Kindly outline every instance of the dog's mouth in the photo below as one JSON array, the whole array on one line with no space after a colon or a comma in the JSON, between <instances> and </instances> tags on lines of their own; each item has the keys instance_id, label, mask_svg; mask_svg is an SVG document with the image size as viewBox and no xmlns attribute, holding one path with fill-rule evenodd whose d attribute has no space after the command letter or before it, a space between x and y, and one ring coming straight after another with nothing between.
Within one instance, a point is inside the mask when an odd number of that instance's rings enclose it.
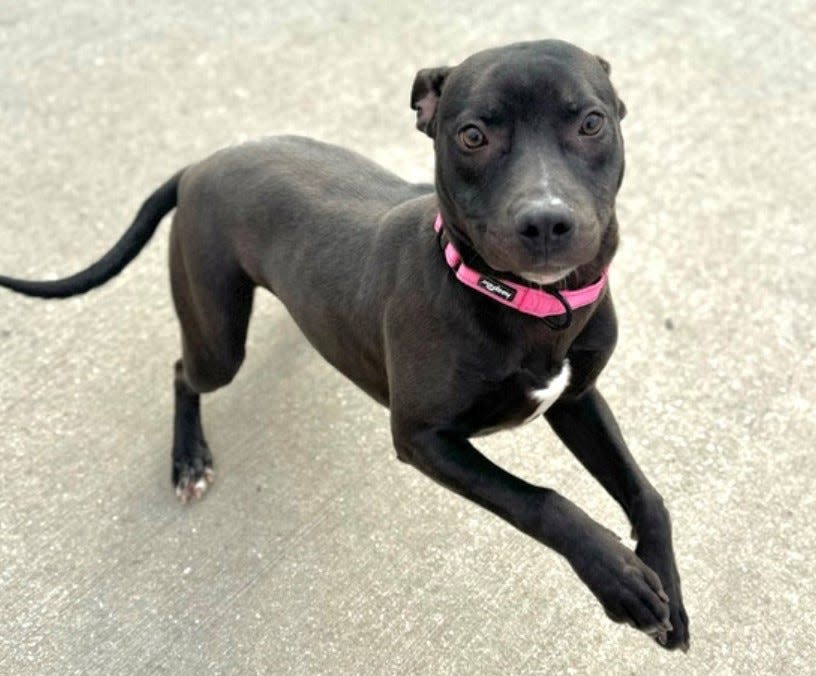
<instances>
[{"instance_id":1,"label":"dog's mouth","mask_svg":"<svg viewBox=\"0 0 816 676\"><path fill-rule=\"evenodd\" d=\"M541 273L543 272L524 272L518 273L518 276L528 282L541 286L547 286L554 285L564 280L574 269L574 267L567 267L551 272Z\"/></svg>"},{"instance_id":2,"label":"dog's mouth","mask_svg":"<svg viewBox=\"0 0 816 676\"><path fill-rule=\"evenodd\" d=\"M577 269L578 265L570 261L559 260L555 261L528 260L524 261L511 261L500 258L493 263L492 259L485 258L486 262L497 272L501 274L508 274L532 285L539 286L556 286L563 282Z\"/></svg>"}]
</instances>

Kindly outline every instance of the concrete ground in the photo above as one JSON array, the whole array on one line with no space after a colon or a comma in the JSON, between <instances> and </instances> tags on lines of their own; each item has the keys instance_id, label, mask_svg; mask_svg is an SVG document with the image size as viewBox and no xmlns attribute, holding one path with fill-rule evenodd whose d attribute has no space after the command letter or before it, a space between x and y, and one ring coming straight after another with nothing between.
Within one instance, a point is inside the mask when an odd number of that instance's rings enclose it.
<instances>
[{"instance_id":1,"label":"concrete ground","mask_svg":"<svg viewBox=\"0 0 816 676\"><path fill-rule=\"evenodd\" d=\"M180 348L166 278L166 226L133 265L107 287L76 300L49 303L0 292L0 673L597 674L805 674L814 672L816 417L816 268L813 249L816 142L816 15L811 0L742 2L503 3L453 0L446 3L352 1L207 3L19 0L0 4L0 272L33 277L71 274L113 244L147 194L178 168L226 144L270 133L297 132L353 147L413 181L432 177L431 142L415 131L407 100L414 72L421 67L451 63L487 46L537 37L562 37L607 57L626 105L627 174L618 207L624 241L612 273L621 328L618 350L601 383L638 458L671 507L692 635L690 654L667 654L634 630L612 624L562 559L394 459L386 413L321 361L271 296L258 297L246 364L232 386L205 399L205 424L217 460L218 482L200 505L179 507L169 484L171 372ZM519 475L563 492L624 537L629 532L621 512L541 423L479 441L484 452Z\"/></svg>"}]
</instances>

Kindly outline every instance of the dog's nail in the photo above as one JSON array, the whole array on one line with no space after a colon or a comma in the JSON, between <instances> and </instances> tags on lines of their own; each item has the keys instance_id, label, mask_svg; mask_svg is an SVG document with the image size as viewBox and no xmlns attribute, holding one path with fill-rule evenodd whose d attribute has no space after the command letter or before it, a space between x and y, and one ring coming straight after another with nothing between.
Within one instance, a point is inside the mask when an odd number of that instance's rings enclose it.
<instances>
[{"instance_id":1,"label":"dog's nail","mask_svg":"<svg viewBox=\"0 0 816 676\"><path fill-rule=\"evenodd\" d=\"M215 476L214 470L210 469L212 468L208 468L204 470L204 478L208 484L212 484L214 482Z\"/></svg>"},{"instance_id":2,"label":"dog's nail","mask_svg":"<svg viewBox=\"0 0 816 676\"><path fill-rule=\"evenodd\" d=\"M658 593L658 595L665 603L669 603L670 599L669 597L664 590L661 589Z\"/></svg>"},{"instance_id":3,"label":"dog's nail","mask_svg":"<svg viewBox=\"0 0 816 676\"><path fill-rule=\"evenodd\" d=\"M680 649L685 653L688 653L690 648L690 643L687 639L687 641L680 645Z\"/></svg>"},{"instance_id":4,"label":"dog's nail","mask_svg":"<svg viewBox=\"0 0 816 676\"><path fill-rule=\"evenodd\" d=\"M673 631L673 626L668 618L662 623L662 627L667 631Z\"/></svg>"}]
</instances>

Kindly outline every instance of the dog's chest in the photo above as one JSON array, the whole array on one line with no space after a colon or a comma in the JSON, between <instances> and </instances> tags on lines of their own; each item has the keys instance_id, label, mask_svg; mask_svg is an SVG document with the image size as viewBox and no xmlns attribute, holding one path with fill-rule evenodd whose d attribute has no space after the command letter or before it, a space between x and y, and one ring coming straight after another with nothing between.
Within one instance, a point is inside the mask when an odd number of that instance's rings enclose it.
<instances>
[{"instance_id":1,"label":"dog's chest","mask_svg":"<svg viewBox=\"0 0 816 676\"><path fill-rule=\"evenodd\" d=\"M565 360L561 366L561 370L542 388L530 390L528 394L529 399L533 401L535 406L534 410L524 421L524 423L528 422L544 413L561 395L569 384L571 374L571 370L569 360Z\"/></svg>"},{"instance_id":2,"label":"dog's chest","mask_svg":"<svg viewBox=\"0 0 816 676\"><path fill-rule=\"evenodd\" d=\"M522 371L502 381L483 393L469 409L464 422L478 436L521 425L531 421L541 415L557 401L569 384L572 374L569 362L565 360L558 369L552 372L544 379L527 370Z\"/></svg>"}]
</instances>

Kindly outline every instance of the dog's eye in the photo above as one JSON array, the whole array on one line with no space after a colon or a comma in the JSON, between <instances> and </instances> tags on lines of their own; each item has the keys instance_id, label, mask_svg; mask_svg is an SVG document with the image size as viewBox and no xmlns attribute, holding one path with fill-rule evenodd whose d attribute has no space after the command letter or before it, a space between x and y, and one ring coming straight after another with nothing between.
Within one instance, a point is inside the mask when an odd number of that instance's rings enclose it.
<instances>
[{"instance_id":1,"label":"dog's eye","mask_svg":"<svg viewBox=\"0 0 816 676\"><path fill-rule=\"evenodd\" d=\"M485 135L476 126L470 125L459 131L459 140L464 147L471 150L484 146L487 142Z\"/></svg>"},{"instance_id":2,"label":"dog's eye","mask_svg":"<svg viewBox=\"0 0 816 676\"><path fill-rule=\"evenodd\" d=\"M582 135L591 136L597 135L603 128L604 124L604 116L596 112L590 112L584 119L580 128L580 132Z\"/></svg>"}]
</instances>

